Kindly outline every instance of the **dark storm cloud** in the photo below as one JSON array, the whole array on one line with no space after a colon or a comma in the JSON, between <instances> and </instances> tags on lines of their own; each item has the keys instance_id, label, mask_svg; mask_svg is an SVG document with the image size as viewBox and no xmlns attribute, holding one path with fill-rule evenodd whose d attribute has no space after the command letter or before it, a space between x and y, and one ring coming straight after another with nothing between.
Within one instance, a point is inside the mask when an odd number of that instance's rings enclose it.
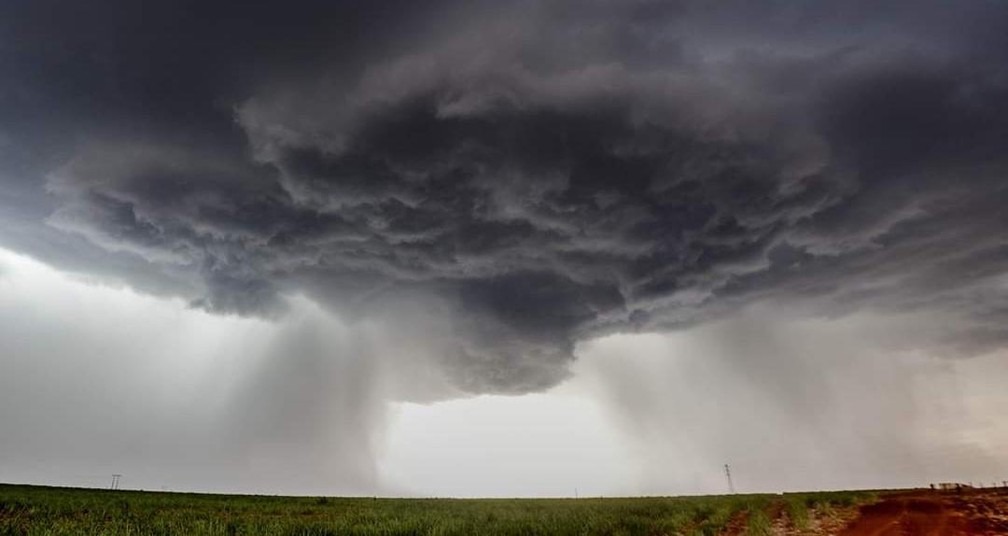
<instances>
[{"instance_id":1,"label":"dark storm cloud","mask_svg":"<svg viewBox=\"0 0 1008 536\"><path fill-rule=\"evenodd\" d=\"M36 191L43 175L49 196L22 219L42 221L137 264L119 272L137 280L152 271L171 275L174 292L211 311L274 315L284 309L284 295L302 292L347 316L386 315L410 300L451 321L456 335L442 353L448 376L466 390L518 392L542 388L564 378L575 340L616 331L669 329L689 325L764 299L804 304L816 315L862 310L936 310L959 319L929 342L972 352L1004 344L1007 258L1008 72L1003 66L1007 8L997 3L846 4L634 2L599 1L417 7L411 3L297 3L271 10L260 6L78 6L15 2L7 7L2 73L8 81L5 131L24 161L3 171L13 193ZM17 234L8 240L36 250L42 246Z\"/></svg>"}]
</instances>

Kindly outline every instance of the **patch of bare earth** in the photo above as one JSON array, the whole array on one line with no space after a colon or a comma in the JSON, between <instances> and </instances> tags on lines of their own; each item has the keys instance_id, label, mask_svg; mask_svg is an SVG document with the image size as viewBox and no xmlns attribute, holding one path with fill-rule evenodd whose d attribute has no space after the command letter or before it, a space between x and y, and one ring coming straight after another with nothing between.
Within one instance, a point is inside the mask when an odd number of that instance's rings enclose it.
<instances>
[{"instance_id":1,"label":"patch of bare earth","mask_svg":"<svg viewBox=\"0 0 1008 536\"><path fill-rule=\"evenodd\" d=\"M837 534L844 536L988 536L1008 534L1008 490L998 489L947 491L920 490L887 494L882 496L879 501L861 507L857 518Z\"/></svg>"},{"instance_id":2,"label":"patch of bare earth","mask_svg":"<svg viewBox=\"0 0 1008 536\"><path fill-rule=\"evenodd\" d=\"M719 534L721 536L741 536L746 534L749 517L749 513L746 511L739 511L734 514L725 527Z\"/></svg>"}]
</instances>

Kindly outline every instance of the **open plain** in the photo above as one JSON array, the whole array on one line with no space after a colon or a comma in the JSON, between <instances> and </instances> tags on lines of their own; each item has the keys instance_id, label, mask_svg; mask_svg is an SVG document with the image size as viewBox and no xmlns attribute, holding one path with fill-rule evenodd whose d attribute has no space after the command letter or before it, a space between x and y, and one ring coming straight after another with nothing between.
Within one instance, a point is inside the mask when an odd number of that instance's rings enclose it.
<instances>
[{"instance_id":1,"label":"open plain","mask_svg":"<svg viewBox=\"0 0 1008 536\"><path fill-rule=\"evenodd\" d=\"M914 535L985 535L1008 534L1008 489L950 491L902 490L675 497L552 499L412 499L250 496L103 490L4 485L0 486L0 535L160 535L183 534L206 535L472 535L814 535L877 536Z\"/></svg>"}]
</instances>

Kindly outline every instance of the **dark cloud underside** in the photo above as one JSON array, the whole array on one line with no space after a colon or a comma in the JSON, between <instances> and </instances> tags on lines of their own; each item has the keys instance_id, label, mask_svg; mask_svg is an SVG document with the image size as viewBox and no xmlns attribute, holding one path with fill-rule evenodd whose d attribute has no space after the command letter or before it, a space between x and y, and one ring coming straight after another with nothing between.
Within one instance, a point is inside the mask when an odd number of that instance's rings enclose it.
<instances>
[{"instance_id":1,"label":"dark cloud underside","mask_svg":"<svg viewBox=\"0 0 1008 536\"><path fill-rule=\"evenodd\" d=\"M99 266L151 291L179 294L209 311L282 315L286 295L301 292L348 317L388 314L408 299L452 323L456 337L443 351L449 377L466 390L518 392L547 387L564 377L575 341L610 332L665 330L690 325L762 300L804 304L816 315L863 310L931 310L957 319L926 344L968 354L1003 344L1008 336L1008 180L1008 75L1004 56L1008 11L1002 3L739 4L722 8L691 2L524 2L513 4L291 2L273 8L219 4L14 2L2 8L0 154L5 155L3 204L21 225L4 239L41 257L52 229L81 236L98 250L47 257L72 266Z\"/></svg>"}]
</instances>

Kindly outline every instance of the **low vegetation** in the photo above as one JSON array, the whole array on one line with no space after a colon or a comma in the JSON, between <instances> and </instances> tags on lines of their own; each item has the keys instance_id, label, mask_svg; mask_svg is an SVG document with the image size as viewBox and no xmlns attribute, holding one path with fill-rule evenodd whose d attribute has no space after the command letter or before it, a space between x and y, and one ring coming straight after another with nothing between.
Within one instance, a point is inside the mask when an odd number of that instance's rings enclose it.
<instances>
[{"instance_id":1,"label":"low vegetation","mask_svg":"<svg viewBox=\"0 0 1008 536\"><path fill-rule=\"evenodd\" d=\"M766 512L794 503L815 508L827 505L840 506L858 501L863 495L849 492L777 495L735 495L731 496L561 499L400 499L239 496L74 489L8 485L0 485L0 535L288 535L293 536L362 535L590 535L719 534L733 523L748 520L748 530L755 534L766 534L770 524Z\"/></svg>"}]
</instances>

